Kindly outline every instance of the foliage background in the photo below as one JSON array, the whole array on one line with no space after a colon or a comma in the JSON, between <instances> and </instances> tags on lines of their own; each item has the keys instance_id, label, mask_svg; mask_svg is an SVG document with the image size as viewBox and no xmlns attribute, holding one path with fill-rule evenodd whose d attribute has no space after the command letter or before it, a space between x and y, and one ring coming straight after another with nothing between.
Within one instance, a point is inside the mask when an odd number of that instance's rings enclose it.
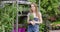
<instances>
[{"instance_id":1,"label":"foliage background","mask_svg":"<svg viewBox=\"0 0 60 32\"><path fill-rule=\"evenodd\" d=\"M34 2L38 5L39 3L40 5L40 12L42 13L43 19L44 21L48 20L54 24L54 23L58 24L57 23L60 23L59 20L60 22L60 16L59 3L60 0L40 0L40 4L39 2L38 4L39 0L29 0L27 1ZM13 28L12 24L14 24L11 22L15 21L16 17L16 13L17 9L16 11L16 6L13 7L13 5L7 4L6 3L4 8L0 8L0 32L11 32L12 28ZM45 25L45 23L44 23L42 24L41 24L40 28L41 32L44 31ZM24 10L23 9L22 7L24 6L20 5L22 6L18 8L21 9L20 12ZM27 8L25 9L28 9L28 7L26 5ZM15 3L15 5L16 5L16 4ZM53 20L52 21L52 19L53 19ZM57 21L58 21L59 22L57 22ZM48 30L48 29L47 28L47 30Z\"/></svg>"},{"instance_id":2,"label":"foliage background","mask_svg":"<svg viewBox=\"0 0 60 32\"><path fill-rule=\"evenodd\" d=\"M60 18L59 17L60 17L60 8L59 8L60 4L59 3L60 3L60 0L40 0L40 3L39 3L39 0L30 0L31 2L35 2L37 5L40 4L40 11L42 13L42 17L43 17L43 24L40 25L40 29L43 32L45 30L45 32L47 32L48 29L47 27L50 26L52 24L52 27L54 27L57 28L56 26L59 23L60 24ZM49 25L46 24L46 23L50 23ZM47 20L49 20L47 21ZM55 26L54 26L55 25ZM58 28L59 28L59 27Z\"/></svg>"},{"instance_id":3,"label":"foliage background","mask_svg":"<svg viewBox=\"0 0 60 32\"><path fill-rule=\"evenodd\" d=\"M6 3L4 8L0 8L0 32L11 32L13 27L13 23L15 19L14 19L16 16L16 5L14 8L13 5L7 4Z\"/></svg>"}]
</instances>

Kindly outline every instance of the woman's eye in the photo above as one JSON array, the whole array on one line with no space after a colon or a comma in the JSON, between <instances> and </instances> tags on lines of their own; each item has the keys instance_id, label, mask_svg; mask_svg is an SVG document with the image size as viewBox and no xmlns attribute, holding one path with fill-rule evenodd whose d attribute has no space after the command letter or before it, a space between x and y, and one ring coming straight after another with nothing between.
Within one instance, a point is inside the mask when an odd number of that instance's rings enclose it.
<instances>
[{"instance_id":1,"label":"woman's eye","mask_svg":"<svg viewBox=\"0 0 60 32\"><path fill-rule=\"evenodd\" d=\"M33 7L35 6L30 6Z\"/></svg>"}]
</instances>

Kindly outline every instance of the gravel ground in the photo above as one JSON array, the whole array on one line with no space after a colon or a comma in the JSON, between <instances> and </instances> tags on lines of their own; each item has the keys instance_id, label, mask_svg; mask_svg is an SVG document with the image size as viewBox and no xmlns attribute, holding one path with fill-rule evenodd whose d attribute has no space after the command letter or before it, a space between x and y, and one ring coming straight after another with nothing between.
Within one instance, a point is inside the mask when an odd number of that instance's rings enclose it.
<instances>
[{"instance_id":1,"label":"gravel ground","mask_svg":"<svg viewBox=\"0 0 60 32\"><path fill-rule=\"evenodd\" d=\"M60 32L60 30L50 30L50 32Z\"/></svg>"}]
</instances>

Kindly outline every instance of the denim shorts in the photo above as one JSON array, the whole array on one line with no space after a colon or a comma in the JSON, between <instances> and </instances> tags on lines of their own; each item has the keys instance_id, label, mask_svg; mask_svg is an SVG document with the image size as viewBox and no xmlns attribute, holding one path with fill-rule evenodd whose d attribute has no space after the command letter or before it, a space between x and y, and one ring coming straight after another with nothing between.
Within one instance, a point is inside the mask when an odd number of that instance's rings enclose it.
<instances>
[{"instance_id":1,"label":"denim shorts","mask_svg":"<svg viewBox=\"0 0 60 32\"><path fill-rule=\"evenodd\" d=\"M39 32L39 25L37 24L33 25L29 24L28 27L28 28L27 32ZM39 19L35 18L33 19L37 21Z\"/></svg>"}]
</instances>

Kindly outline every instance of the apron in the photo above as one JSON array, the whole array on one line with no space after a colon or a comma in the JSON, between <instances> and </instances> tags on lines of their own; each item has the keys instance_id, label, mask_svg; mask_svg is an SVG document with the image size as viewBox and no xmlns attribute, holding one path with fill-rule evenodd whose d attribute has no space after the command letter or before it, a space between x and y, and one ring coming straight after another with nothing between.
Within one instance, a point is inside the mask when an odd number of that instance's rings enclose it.
<instances>
[{"instance_id":1,"label":"apron","mask_svg":"<svg viewBox=\"0 0 60 32\"><path fill-rule=\"evenodd\" d=\"M36 23L35 25L29 24L28 27L28 31L26 32L39 32L39 24ZM40 20L39 19L35 17L34 20L36 21ZM29 21L31 21L30 19Z\"/></svg>"}]
</instances>

